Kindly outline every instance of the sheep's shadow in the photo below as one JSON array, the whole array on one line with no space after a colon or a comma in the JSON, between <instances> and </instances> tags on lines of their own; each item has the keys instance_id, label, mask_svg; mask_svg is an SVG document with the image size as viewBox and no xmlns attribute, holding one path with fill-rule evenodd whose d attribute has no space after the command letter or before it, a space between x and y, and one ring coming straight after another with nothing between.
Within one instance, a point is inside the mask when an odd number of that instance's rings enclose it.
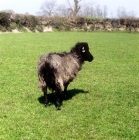
<instances>
[{"instance_id":1,"label":"sheep's shadow","mask_svg":"<svg viewBox=\"0 0 139 140\"><path fill-rule=\"evenodd\" d=\"M63 91L60 95L61 101L61 106L62 104L63 99L64 100L66 101L71 99L76 95L81 93L84 94L89 92L87 91L85 91L81 89L72 89L67 91L67 95L66 100L64 97ZM56 107L56 98L54 93L50 93L52 94L48 94L48 97L50 104L54 104ZM44 104L44 96L40 96L38 99L39 103Z\"/></svg>"}]
</instances>

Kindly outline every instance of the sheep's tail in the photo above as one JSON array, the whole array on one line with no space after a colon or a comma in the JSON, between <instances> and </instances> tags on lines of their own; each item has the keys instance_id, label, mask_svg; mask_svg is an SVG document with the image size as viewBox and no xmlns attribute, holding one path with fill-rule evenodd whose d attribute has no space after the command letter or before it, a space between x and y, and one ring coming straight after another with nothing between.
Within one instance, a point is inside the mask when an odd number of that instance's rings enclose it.
<instances>
[{"instance_id":1,"label":"sheep's tail","mask_svg":"<svg viewBox=\"0 0 139 140\"><path fill-rule=\"evenodd\" d=\"M44 64L45 63L41 62L41 60L39 60L38 65L38 86L42 91L46 89L47 86L45 81L44 76L43 70Z\"/></svg>"},{"instance_id":2,"label":"sheep's tail","mask_svg":"<svg viewBox=\"0 0 139 140\"><path fill-rule=\"evenodd\" d=\"M46 83L43 77L39 75L38 76L39 78L38 83L38 87L42 90L44 90L46 87Z\"/></svg>"}]
</instances>

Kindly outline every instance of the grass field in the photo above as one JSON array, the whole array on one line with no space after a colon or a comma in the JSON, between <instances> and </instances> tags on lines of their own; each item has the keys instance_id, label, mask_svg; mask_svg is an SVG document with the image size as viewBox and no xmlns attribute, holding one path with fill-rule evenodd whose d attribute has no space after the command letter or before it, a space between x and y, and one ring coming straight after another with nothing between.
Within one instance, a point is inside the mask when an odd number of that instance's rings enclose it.
<instances>
[{"instance_id":1,"label":"grass field","mask_svg":"<svg viewBox=\"0 0 139 140\"><path fill-rule=\"evenodd\" d=\"M72 32L57 32L55 33L33 33L11 34L0 34L0 140L94 140L139 140L139 34L135 33L94 33ZM72 46L79 41L85 41L89 43L90 49L95 59L92 63L87 62L84 64L76 79L70 84L68 89L69 99L62 102L61 111L57 111L54 104L47 108L43 104L43 95L37 86L37 74L36 67L39 56L43 53L54 52L69 51Z\"/></svg>"}]
</instances>

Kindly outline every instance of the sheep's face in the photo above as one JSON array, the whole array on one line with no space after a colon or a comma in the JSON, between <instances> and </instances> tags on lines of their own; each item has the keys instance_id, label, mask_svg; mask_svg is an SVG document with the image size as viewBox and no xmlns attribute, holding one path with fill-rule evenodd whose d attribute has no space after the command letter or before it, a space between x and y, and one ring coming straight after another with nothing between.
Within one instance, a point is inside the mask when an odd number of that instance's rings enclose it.
<instances>
[{"instance_id":1,"label":"sheep's face","mask_svg":"<svg viewBox=\"0 0 139 140\"><path fill-rule=\"evenodd\" d=\"M90 62L94 59L93 55L89 52L89 48L88 43L83 43L85 42L81 43L78 43L79 48L81 55L85 61L89 61Z\"/></svg>"}]
</instances>

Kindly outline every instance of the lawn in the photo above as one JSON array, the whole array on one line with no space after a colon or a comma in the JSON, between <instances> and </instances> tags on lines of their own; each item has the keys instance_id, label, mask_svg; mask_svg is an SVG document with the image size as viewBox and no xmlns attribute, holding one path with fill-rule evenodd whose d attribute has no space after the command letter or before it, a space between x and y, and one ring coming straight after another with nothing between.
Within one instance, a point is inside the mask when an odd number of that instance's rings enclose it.
<instances>
[{"instance_id":1,"label":"lawn","mask_svg":"<svg viewBox=\"0 0 139 140\"><path fill-rule=\"evenodd\" d=\"M0 34L0 104L0 140L93 140L91 139L100 140L139 140L139 34L135 33L123 33L95 32L91 33L79 32L56 32L54 33L32 33L10 34ZM47 108L43 104L43 93L38 89L37 72L36 67L39 56L43 53L54 52L69 51L70 49L75 43L82 41L87 41L90 47L90 51L93 55L95 59L91 63L87 62L83 65L82 69L78 74L77 78L69 85L68 89L69 99L63 101L60 111L57 111L54 104ZM52 95L50 90L48 94Z\"/></svg>"}]
</instances>

